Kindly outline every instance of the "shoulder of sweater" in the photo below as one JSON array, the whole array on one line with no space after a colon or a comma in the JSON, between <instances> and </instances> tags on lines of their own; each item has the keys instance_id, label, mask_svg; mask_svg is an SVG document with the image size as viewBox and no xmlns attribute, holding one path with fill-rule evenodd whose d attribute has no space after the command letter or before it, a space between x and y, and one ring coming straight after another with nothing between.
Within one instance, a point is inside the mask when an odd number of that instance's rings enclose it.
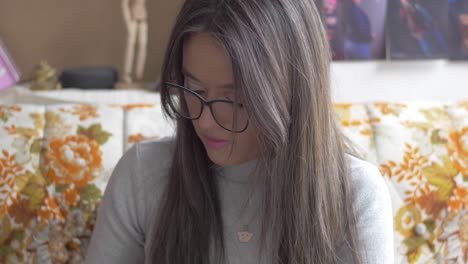
<instances>
[{"instance_id":1,"label":"shoulder of sweater","mask_svg":"<svg viewBox=\"0 0 468 264\"><path fill-rule=\"evenodd\" d=\"M128 151L130 155L134 155L133 159L134 159L133 169L135 176L139 178L147 184L150 179L153 183L156 179L160 179L170 167L172 159L175 140L171 137L164 137L164 138L153 140L140 141L133 146Z\"/></svg>"},{"instance_id":2,"label":"shoulder of sweater","mask_svg":"<svg viewBox=\"0 0 468 264\"><path fill-rule=\"evenodd\" d=\"M350 173L349 173L352 191L354 211L357 217L357 225L361 243L361 250L366 263L393 263L393 227L392 206L389 189L384 178L381 174L376 166L369 162L348 154L347 159ZM343 242L340 248L340 261L337 263L349 263L351 249Z\"/></svg>"},{"instance_id":3,"label":"shoulder of sweater","mask_svg":"<svg viewBox=\"0 0 468 264\"><path fill-rule=\"evenodd\" d=\"M348 154L347 159L349 168L350 178L351 185L353 194L358 198L371 199L369 198L385 199L389 198L389 192L387 184L385 180L381 174L378 168L373 164L369 162L354 156Z\"/></svg>"},{"instance_id":4,"label":"shoulder of sweater","mask_svg":"<svg viewBox=\"0 0 468 264\"><path fill-rule=\"evenodd\" d=\"M137 154L137 158L142 165L149 165L153 164L157 160L161 163L167 162L171 160L173 152L173 149L175 145L175 138L171 137L165 137L158 139L141 141L135 144ZM149 163L151 164L146 164L147 161L153 161Z\"/></svg>"},{"instance_id":5,"label":"shoulder of sweater","mask_svg":"<svg viewBox=\"0 0 468 264\"><path fill-rule=\"evenodd\" d=\"M152 222L153 216L162 196L168 177L167 177L171 163L175 140L171 137L166 137L161 139L142 141L138 142L128 150L128 154L133 156L133 164L131 164L134 176L133 183L135 186L134 199L142 205L144 209L138 213L143 217L143 221L142 225L146 233L149 232Z\"/></svg>"}]
</instances>

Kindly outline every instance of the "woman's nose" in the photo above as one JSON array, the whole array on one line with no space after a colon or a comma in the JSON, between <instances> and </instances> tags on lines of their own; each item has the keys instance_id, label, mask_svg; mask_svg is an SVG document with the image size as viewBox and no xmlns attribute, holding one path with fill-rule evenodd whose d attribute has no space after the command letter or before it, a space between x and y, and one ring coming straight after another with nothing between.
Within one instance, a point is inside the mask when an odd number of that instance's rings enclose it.
<instances>
[{"instance_id":1,"label":"woman's nose","mask_svg":"<svg viewBox=\"0 0 468 264\"><path fill-rule=\"evenodd\" d=\"M216 127L218 125L214 119L214 118L210 110L210 107L206 105L204 105L203 108L203 110L199 119L197 120L199 128L205 130L212 129Z\"/></svg>"}]
</instances>

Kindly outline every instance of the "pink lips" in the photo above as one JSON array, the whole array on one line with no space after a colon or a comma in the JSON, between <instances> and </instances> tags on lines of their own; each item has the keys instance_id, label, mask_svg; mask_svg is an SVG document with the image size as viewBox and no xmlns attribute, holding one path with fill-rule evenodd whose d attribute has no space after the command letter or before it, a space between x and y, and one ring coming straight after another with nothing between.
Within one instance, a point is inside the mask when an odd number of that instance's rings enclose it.
<instances>
[{"instance_id":1,"label":"pink lips","mask_svg":"<svg viewBox=\"0 0 468 264\"><path fill-rule=\"evenodd\" d=\"M205 144L209 147L213 149L219 149L225 146L228 142L229 141L213 138L205 137L204 140Z\"/></svg>"}]
</instances>

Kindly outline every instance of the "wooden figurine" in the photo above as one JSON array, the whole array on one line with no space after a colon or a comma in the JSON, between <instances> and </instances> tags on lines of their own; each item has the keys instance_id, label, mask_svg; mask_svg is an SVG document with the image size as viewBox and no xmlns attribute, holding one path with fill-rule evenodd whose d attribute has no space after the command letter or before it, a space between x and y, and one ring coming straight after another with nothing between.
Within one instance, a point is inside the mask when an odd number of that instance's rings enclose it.
<instances>
[{"instance_id":1,"label":"wooden figurine","mask_svg":"<svg viewBox=\"0 0 468 264\"><path fill-rule=\"evenodd\" d=\"M122 0L122 9L127 31L127 37L125 54L124 71L122 81L127 84L131 84L134 80L132 76L134 67L135 71L134 77L137 82L141 82L143 78L147 53L148 26L147 17L146 0ZM135 60L135 68L133 64Z\"/></svg>"}]
</instances>

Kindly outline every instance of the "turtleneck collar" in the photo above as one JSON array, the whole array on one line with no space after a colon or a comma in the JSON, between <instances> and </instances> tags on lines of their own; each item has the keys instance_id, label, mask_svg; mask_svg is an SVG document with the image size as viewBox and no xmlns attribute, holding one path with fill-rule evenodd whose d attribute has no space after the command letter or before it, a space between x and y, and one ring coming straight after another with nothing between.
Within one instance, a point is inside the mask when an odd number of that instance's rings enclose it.
<instances>
[{"instance_id":1,"label":"turtleneck collar","mask_svg":"<svg viewBox=\"0 0 468 264\"><path fill-rule=\"evenodd\" d=\"M238 183L246 184L248 183L249 175L253 172L255 168L257 163L257 159L254 159L237 165L227 166L222 166L214 165L215 170L219 176L224 178L230 181Z\"/></svg>"}]
</instances>

